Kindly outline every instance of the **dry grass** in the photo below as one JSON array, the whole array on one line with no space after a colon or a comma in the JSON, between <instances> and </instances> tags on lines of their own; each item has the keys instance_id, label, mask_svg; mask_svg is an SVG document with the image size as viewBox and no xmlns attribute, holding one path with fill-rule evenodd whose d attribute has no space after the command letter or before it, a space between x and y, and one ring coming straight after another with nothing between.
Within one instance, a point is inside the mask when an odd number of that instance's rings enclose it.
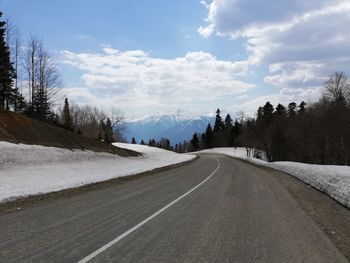
<instances>
[{"instance_id":1,"label":"dry grass","mask_svg":"<svg viewBox=\"0 0 350 263\"><path fill-rule=\"evenodd\" d=\"M98 152L105 152L115 154L122 156L137 156L141 154L130 150L119 148L101 141L87 138L69 131L39 120L29 118L19 114L11 112L0 111L0 140L15 143L31 144L71 149L90 150Z\"/></svg>"}]
</instances>

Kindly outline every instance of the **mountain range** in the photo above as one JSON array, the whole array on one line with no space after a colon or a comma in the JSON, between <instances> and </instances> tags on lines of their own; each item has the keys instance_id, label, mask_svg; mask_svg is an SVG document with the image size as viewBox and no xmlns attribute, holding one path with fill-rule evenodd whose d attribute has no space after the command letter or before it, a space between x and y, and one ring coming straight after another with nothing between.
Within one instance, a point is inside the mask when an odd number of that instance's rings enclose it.
<instances>
[{"instance_id":1,"label":"mountain range","mask_svg":"<svg viewBox=\"0 0 350 263\"><path fill-rule=\"evenodd\" d=\"M214 122L214 117L203 116L194 118L189 116L186 116L175 114L171 115L157 115L137 120L131 121L124 123L125 128L124 135L129 142L130 142L133 136L139 144L142 138L147 145L149 140L154 138L156 141L162 138L166 138L169 139L172 145L182 142L185 140L190 140L195 132L201 133L205 131L209 122L212 126Z\"/></svg>"}]
</instances>

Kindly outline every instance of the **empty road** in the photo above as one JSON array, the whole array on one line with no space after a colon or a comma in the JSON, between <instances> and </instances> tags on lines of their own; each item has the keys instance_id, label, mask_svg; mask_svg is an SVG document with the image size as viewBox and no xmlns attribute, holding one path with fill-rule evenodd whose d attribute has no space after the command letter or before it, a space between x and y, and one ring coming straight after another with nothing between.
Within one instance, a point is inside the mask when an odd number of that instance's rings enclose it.
<instances>
[{"instance_id":1,"label":"empty road","mask_svg":"<svg viewBox=\"0 0 350 263\"><path fill-rule=\"evenodd\" d=\"M222 155L202 154L198 160L176 168L94 190L42 202L11 213L0 212L0 262L199 262L348 262L322 231L299 205L286 189L265 170Z\"/></svg>"}]
</instances>

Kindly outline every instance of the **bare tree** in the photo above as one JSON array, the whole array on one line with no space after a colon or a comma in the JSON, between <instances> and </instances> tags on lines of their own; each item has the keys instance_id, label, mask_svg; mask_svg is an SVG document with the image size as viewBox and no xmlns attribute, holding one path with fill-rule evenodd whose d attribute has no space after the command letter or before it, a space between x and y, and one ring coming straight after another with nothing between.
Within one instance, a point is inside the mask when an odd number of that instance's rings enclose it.
<instances>
[{"instance_id":1,"label":"bare tree","mask_svg":"<svg viewBox=\"0 0 350 263\"><path fill-rule=\"evenodd\" d=\"M93 138L97 139L97 138L101 137L101 122L106 122L107 116L103 111L89 105L80 106L71 102L70 107L70 114L72 118L74 132L81 134L86 137ZM62 117L62 111L61 114Z\"/></svg>"},{"instance_id":2,"label":"bare tree","mask_svg":"<svg viewBox=\"0 0 350 263\"><path fill-rule=\"evenodd\" d=\"M36 82L35 76L37 75L37 60L36 60L39 47L39 42L37 38L32 37L28 42L28 44L26 48L23 61L23 65L26 73L26 80L28 84L28 96L29 96L28 100L31 106L32 110L33 111L34 111L33 106L34 108L34 96L35 92Z\"/></svg>"},{"instance_id":3,"label":"bare tree","mask_svg":"<svg viewBox=\"0 0 350 263\"><path fill-rule=\"evenodd\" d=\"M21 56L21 52L22 40L18 27L9 19L7 19L6 23L7 27L6 34L6 41L8 46L10 50L11 61L13 64L14 68L16 72L15 83L14 82L15 88L18 88L18 80L20 75L21 67L20 60Z\"/></svg>"},{"instance_id":4,"label":"bare tree","mask_svg":"<svg viewBox=\"0 0 350 263\"><path fill-rule=\"evenodd\" d=\"M45 49L41 40L34 37L29 40L24 57L24 68L26 72L26 80L28 84L29 96L29 102L31 106L31 112L42 117L47 117L47 114L51 112L53 107L56 105L57 101L58 88L62 85L61 77L51 57Z\"/></svg>"},{"instance_id":5,"label":"bare tree","mask_svg":"<svg viewBox=\"0 0 350 263\"><path fill-rule=\"evenodd\" d=\"M113 107L111 111L110 117L109 117L111 121L113 133L113 137L114 141L121 142L126 142L126 138L124 137L123 132L125 129L124 125L123 127L123 122L125 118L124 115L124 113L118 108Z\"/></svg>"},{"instance_id":6,"label":"bare tree","mask_svg":"<svg viewBox=\"0 0 350 263\"><path fill-rule=\"evenodd\" d=\"M38 81L38 85L36 88L36 105L40 115L42 116L47 113L50 112L57 102L57 95L59 90L58 88L62 86L62 82L61 77L58 71L56 66L48 53L44 48L41 41L38 52L38 72L36 77Z\"/></svg>"},{"instance_id":7,"label":"bare tree","mask_svg":"<svg viewBox=\"0 0 350 263\"><path fill-rule=\"evenodd\" d=\"M350 96L350 85L348 80L346 76L343 72L334 72L330 77L325 83L325 85L326 91L324 95L326 99L337 104L343 104L347 102L345 101L349 102Z\"/></svg>"}]
</instances>

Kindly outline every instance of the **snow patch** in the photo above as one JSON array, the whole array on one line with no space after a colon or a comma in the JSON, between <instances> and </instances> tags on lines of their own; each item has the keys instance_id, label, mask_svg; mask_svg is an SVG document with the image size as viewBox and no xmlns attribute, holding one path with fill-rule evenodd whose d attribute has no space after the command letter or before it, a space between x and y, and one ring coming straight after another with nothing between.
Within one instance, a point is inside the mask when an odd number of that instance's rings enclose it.
<instances>
[{"instance_id":1,"label":"snow patch","mask_svg":"<svg viewBox=\"0 0 350 263\"><path fill-rule=\"evenodd\" d=\"M195 159L195 155L183 155L160 149L141 145L134 145L115 143L116 146L133 150L143 153L143 155L138 157L123 157L107 153L100 153L91 151L73 150L35 145L16 144L0 141L0 202L8 201L27 196L59 191L65 189L77 187L84 185L108 180L124 176L134 175L143 172Z\"/></svg>"}]
</instances>

